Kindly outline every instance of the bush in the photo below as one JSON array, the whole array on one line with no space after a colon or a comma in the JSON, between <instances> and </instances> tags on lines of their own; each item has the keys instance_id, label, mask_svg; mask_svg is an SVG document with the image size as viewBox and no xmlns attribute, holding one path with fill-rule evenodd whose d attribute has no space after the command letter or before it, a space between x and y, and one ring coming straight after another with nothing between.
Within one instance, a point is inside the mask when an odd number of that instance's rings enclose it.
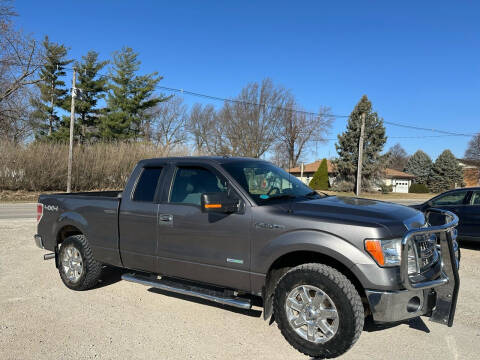
<instances>
[{"instance_id":1,"label":"bush","mask_svg":"<svg viewBox=\"0 0 480 360\"><path fill-rule=\"evenodd\" d=\"M310 187L315 190L328 190L328 169L327 160L323 159L309 184Z\"/></svg>"},{"instance_id":2,"label":"bush","mask_svg":"<svg viewBox=\"0 0 480 360\"><path fill-rule=\"evenodd\" d=\"M428 193L429 191L428 187L424 184L419 184L413 183L409 188L409 192L412 193Z\"/></svg>"},{"instance_id":3,"label":"bush","mask_svg":"<svg viewBox=\"0 0 480 360\"><path fill-rule=\"evenodd\" d=\"M354 191L354 183L349 181L343 180L342 180L335 183L333 190L339 192L350 192Z\"/></svg>"},{"instance_id":4,"label":"bush","mask_svg":"<svg viewBox=\"0 0 480 360\"><path fill-rule=\"evenodd\" d=\"M66 190L67 172L68 145L36 142L28 145L16 145L6 142L0 142L0 190L56 191L62 191ZM158 147L148 143L100 143L91 145L75 145L73 155L72 180L72 190L81 191L107 189L122 189L135 165L139 160L147 158L166 156ZM167 155L187 155L186 149L181 149Z\"/></svg>"},{"instance_id":5,"label":"bush","mask_svg":"<svg viewBox=\"0 0 480 360\"><path fill-rule=\"evenodd\" d=\"M380 184L380 189L382 193L382 194L386 194L391 192L393 191L393 187L392 185Z\"/></svg>"}]
</instances>

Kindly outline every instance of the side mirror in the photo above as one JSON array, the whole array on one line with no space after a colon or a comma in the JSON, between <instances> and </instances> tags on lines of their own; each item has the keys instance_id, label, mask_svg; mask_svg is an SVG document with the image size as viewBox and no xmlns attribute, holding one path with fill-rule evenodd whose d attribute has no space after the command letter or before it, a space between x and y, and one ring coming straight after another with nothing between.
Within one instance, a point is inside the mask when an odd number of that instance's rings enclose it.
<instances>
[{"instance_id":1,"label":"side mirror","mask_svg":"<svg viewBox=\"0 0 480 360\"><path fill-rule=\"evenodd\" d=\"M433 206L433 203L430 199L427 203L428 206L431 207Z\"/></svg>"},{"instance_id":2,"label":"side mirror","mask_svg":"<svg viewBox=\"0 0 480 360\"><path fill-rule=\"evenodd\" d=\"M201 207L203 212L229 213L233 213L238 212L239 208L239 199L228 196L227 192L214 192L212 193L203 193L201 196Z\"/></svg>"}]
</instances>

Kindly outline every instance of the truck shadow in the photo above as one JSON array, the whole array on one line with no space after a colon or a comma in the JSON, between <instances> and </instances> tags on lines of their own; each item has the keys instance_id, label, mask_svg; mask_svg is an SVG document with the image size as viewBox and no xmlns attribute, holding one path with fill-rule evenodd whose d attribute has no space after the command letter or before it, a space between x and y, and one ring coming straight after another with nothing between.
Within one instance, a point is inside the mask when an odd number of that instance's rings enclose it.
<instances>
[{"instance_id":1,"label":"truck shadow","mask_svg":"<svg viewBox=\"0 0 480 360\"><path fill-rule=\"evenodd\" d=\"M408 325L411 329L415 329L426 333L430 333L430 330L421 317L419 317L402 321L393 323L383 324L375 323L372 317L368 316L365 320L364 327L363 331L370 332L374 332L392 328L403 325Z\"/></svg>"},{"instance_id":2,"label":"truck shadow","mask_svg":"<svg viewBox=\"0 0 480 360\"><path fill-rule=\"evenodd\" d=\"M199 298L191 296L170 292L155 288L148 288L148 291L154 293L186 301L193 302L198 304L205 305L221 309L240 314L252 317L260 317L263 311L252 309L248 310L237 308L231 306L220 304L214 302ZM253 306L258 306L258 300L253 297L252 296L251 300Z\"/></svg>"},{"instance_id":3,"label":"truck shadow","mask_svg":"<svg viewBox=\"0 0 480 360\"><path fill-rule=\"evenodd\" d=\"M125 269L115 267L111 266L106 266L102 268L102 273L101 278L95 289L101 288L105 286L111 285L122 280L121 277L126 271Z\"/></svg>"}]
</instances>

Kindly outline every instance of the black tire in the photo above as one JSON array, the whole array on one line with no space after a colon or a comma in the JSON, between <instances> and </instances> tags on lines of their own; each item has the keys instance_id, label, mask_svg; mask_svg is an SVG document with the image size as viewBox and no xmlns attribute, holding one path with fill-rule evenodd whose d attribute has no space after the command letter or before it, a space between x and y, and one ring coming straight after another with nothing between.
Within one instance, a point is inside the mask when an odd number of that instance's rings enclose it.
<instances>
[{"instance_id":1,"label":"black tire","mask_svg":"<svg viewBox=\"0 0 480 360\"><path fill-rule=\"evenodd\" d=\"M364 310L360 296L351 282L342 274L334 268L321 264L312 263L300 265L291 269L280 279L275 290L274 301L274 317L283 336L294 348L308 356L319 358L333 358L339 356L349 350L358 339L363 328L364 322ZM287 296L292 290L301 285L309 285L320 289L329 296L335 305L338 315L338 328L335 334L330 339L323 343L315 343L303 338L293 329L288 320L286 308Z\"/></svg>"},{"instance_id":2,"label":"black tire","mask_svg":"<svg viewBox=\"0 0 480 360\"><path fill-rule=\"evenodd\" d=\"M90 289L95 286L100 278L102 269L102 265L93 258L93 255L88 243L86 236L82 235L74 235L65 239L61 245L59 253L59 265L58 269L63 282L69 289L80 291ZM78 280L74 281L70 280L65 271L65 267L62 265L62 261L64 254L68 248L73 246L81 254L82 262L81 261L82 272Z\"/></svg>"}]
</instances>

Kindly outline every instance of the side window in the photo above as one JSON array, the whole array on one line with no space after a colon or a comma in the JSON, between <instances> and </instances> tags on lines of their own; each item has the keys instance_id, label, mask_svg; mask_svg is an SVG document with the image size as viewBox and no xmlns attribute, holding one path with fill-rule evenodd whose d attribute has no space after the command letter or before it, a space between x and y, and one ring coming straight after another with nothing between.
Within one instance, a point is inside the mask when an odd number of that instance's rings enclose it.
<instances>
[{"instance_id":1,"label":"side window","mask_svg":"<svg viewBox=\"0 0 480 360\"><path fill-rule=\"evenodd\" d=\"M470 201L470 205L480 205L480 191L476 190L477 191L473 191L471 197Z\"/></svg>"},{"instance_id":2,"label":"side window","mask_svg":"<svg viewBox=\"0 0 480 360\"><path fill-rule=\"evenodd\" d=\"M446 205L460 205L462 204L464 199L467 192L465 191L455 191L457 192L450 193L439 197L432 202L433 206Z\"/></svg>"},{"instance_id":3,"label":"side window","mask_svg":"<svg viewBox=\"0 0 480 360\"><path fill-rule=\"evenodd\" d=\"M155 193L162 168L144 168L141 174L137 184L135 190L132 200L137 201L149 202L153 202Z\"/></svg>"},{"instance_id":4,"label":"side window","mask_svg":"<svg viewBox=\"0 0 480 360\"><path fill-rule=\"evenodd\" d=\"M219 192L226 191L226 184L212 172L202 167L179 167L176 172L170 195L170 203L176 203L200 205L201 203L201 194L211 192Z\"/></svg>"}]
</instances>

